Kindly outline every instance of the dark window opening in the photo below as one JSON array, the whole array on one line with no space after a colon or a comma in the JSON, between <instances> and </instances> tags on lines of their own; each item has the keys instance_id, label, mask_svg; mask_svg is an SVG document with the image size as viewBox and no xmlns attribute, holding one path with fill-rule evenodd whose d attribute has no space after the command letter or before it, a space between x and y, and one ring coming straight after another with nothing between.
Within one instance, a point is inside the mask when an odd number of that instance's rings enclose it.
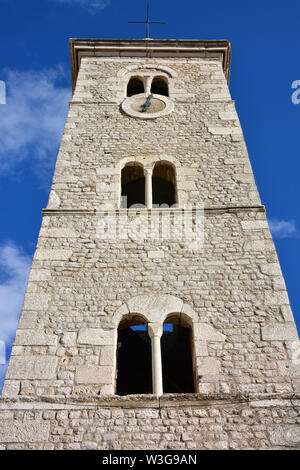
<instances>
[{"instance_id":1,"label":"dark window opening","mask_svg":"<svg viewBox=\"0 0 300 470\"><path fill-rule=\"evenodd\" d=\"M168 89L168 84L166 80L164 78L160 77L155 77L152 82L151 87L151 93L154 94L158 94L166 96L169 96Z\"/></svg>"},{"instance_id":2,"label":"dark window opening","mask_svg":"<svg viewBox=\"0 0 300 470\"><path fill-rule=\"evenodd\" d=\"M139 394L152 394L152 373L151 350L151 344L146 325L139 320L122 320L118 329L117 366L117 375L116 392L118 395Z\"/></svg>"},{"instance_id":3,"label":"dark window opening","mask_svg":"<svg viewBox=\"0 0 300 470\"><path fill-rule=\"evenodd\" d=\"M137 77L132 77L129 82L127 86L127 96L129 97L137 94L144 93L144 85L143 80Z\"/></svg>"},{"instance_id":4,"label":"dark window opening","mask_svg":"<svg viewBox=\"0 0 300 470\"><path fill-rule=\"evenodd\" d=\"M187 325L180 324L179 318L173 321L169 320L165 323L169 326L163 328L163 334L161 340L162 366L163 376L163 389L164 393L194 393L195 391L193 368L192 362L191 339L191 329ZM172 323L172 329L170 326Z\"/></svg>"},{"instance_id":5,"label":"dark window opening","mask_svg":"<svg viewBox=\"0 0 300 470\"><path fill-rule=\"evenodd\" d=\"M160 206L164 204L170 207L176 203L175 175L175 170L171 165L165 164L158 164L154 167L152 179L153 205Z\"/></svg>"},{"instance_id":6,"label":"dark window opening","mask_svg":"<svg viewBox=\"0 0 300 470\"><path fill-rule=\"evenodd\" d=\"M135 165L127 165L122 169L121 180L121 208L130 208L133 204L145 205L145 179L143 169L141 166Z\"/></svg>"}]
</instances>

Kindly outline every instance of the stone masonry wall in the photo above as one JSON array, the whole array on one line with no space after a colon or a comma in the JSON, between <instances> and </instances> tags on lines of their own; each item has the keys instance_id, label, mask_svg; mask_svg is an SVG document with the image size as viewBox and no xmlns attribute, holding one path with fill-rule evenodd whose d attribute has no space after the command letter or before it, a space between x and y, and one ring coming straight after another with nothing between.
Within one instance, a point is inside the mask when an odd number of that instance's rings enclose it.
<instances>
[{"instance_id":1,"label":"stone masonry wall","mask_svg":"<svg viewBox=\"0 0 300 470\"><path fill-rule=\"evenodd\" d=\"M179 450L241 450L300 449L300 437L299 398L275 397L268 396L239 399L230 398L207 401L201 396L167 396L159 400L143 396L134 396L130 399L109 399L95 402L89 401L83 403L71 401L59 402L52 401L0 400L0 449L15 450L31 449L46 450Z\"/></svg>"}]
</instances>

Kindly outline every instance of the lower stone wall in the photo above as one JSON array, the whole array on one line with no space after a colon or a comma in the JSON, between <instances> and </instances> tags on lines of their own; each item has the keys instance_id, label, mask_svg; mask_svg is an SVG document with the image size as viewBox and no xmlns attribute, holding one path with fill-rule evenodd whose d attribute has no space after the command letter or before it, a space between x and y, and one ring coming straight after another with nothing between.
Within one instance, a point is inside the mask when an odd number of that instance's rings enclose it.
<instances>
[{"instance_id":1,"label":"lower stone wall","mask_svg":"<svg viewBox=\"0 0 300 470\"><path fill-rule=\"evenodd\" d=\"M28 397L16 399L0 398L0 449L78 450L83 449L116 450L137 450L141 449L160 450L176 449L180 450L259 449L300 449L300 396L276 395L226 398L216 397L208 399L199 395L165 395L159 399L153 396L138 395L129 397L112 397L84 400L67 398L63 399L44 397L38 400Z\"/></svg>"}]
</instances>

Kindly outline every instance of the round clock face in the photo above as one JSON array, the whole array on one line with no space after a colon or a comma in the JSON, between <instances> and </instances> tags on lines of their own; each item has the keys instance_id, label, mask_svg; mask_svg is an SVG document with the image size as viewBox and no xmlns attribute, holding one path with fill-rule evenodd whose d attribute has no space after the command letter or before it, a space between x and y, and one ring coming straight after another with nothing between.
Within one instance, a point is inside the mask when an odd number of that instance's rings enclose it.
<instances>
[{"instance_id":1,"label":"round clock face","mask_svg":"<svg viewBox=\"0 0 300 470\"><path fill-rule=\"evenodd\" d=\"M164 116L170 113L174 108L173 102L167 97L162 95L142 93L125 99L121 106L124 112L130 116L142 119L152 119Z\"/></svg>"}]
</instances>

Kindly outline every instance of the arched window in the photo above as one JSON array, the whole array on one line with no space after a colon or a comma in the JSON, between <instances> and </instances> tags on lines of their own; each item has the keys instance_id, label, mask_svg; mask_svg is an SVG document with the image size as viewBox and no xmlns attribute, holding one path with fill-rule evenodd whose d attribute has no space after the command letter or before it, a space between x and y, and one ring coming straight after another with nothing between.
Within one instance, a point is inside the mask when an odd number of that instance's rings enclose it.
<instances>
[{"instance_id":1,"label":"arched window","mask_svg":"<svg viewBox=\"0 0 300 470\"><path fill-rule=\"evenodd\" d=\"M127 96L129 97L137 94L144 93L145 89L144 88L144 84L142 79L138 77L132 77L129 81L127 87Z\"/></svg>"},{"instance_id":2,"label":"arched window","mask_svg":"<svg viewBox=\"0 0 300 470\"><path fill-rule=\"evenodd\" d=\"M134 163L129 163L122 169L121 180L121 208L129 208L135 204L145 205L145 179L144 174L143 167Z\"/></svg>"},{"instance_id":3,"label":"arched window","mask_svg":"<svg viewBox=\"0 0 300 470\"><path fill-rule=\"evenodd\" d=\"M153 204L157 206L166 205L170 207L176 203L176 181L175 170L173 166L168 163L164 162L158 162L155 166L153 171L152 178L152 182Z\"/></svg>"},{"instance_id":4,"label":"arched window","mask_svg":"<svg viewBox=\"0 0 300 470\"><path fill-rule=\"evenodd\" d=\"M117 375L116 392L118 395L139 394L143 394L152 393L152 382L151 349L151 344L147 329L147 325L142 317L137 316L133 317L129 318L124 318L120 323L118 329L117 358Z\"/></svg>"},{"instance_id":5,"label":"arched window","mask_svg":"<svg viewBox=\"0 0 300 470\"><path fill-rule=\"evenodd\" d=\"M163 377L163 393L195 393L195 388L192 357L192 331L189 324L179 315L171 315L165 320L163 328L163 334L161 340L162 369Z\"/></svg>"},{"instance_id":6,"label":"arched window","mask_svg":"<svg viewBox=\"0 0 300 470\"><path fill-rule=\"evenodd\" d=\"M166 96L169 96L167 80L163 77L154 77L152 81L151 88L151 93L154 94L158 94Z\"/></svg>"}]
</instances>

